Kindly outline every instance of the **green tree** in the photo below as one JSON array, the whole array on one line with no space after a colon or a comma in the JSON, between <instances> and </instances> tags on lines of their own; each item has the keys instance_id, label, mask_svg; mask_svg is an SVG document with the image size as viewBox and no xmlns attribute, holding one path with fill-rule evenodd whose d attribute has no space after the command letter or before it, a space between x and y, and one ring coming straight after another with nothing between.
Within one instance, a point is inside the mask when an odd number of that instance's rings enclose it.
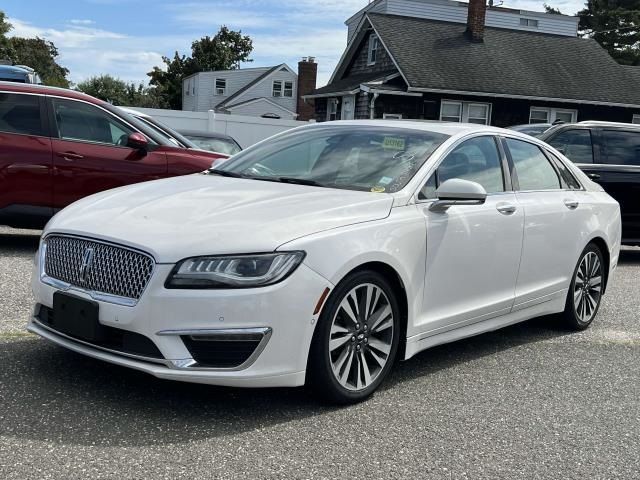
<instances>
[{"instance_id":1,"label":"green tree","mask_svg":"<svg viewBox=\"0 0 640 480\"><path fill-rule=\"evenodd\" d=\"M171 109L182 109L182 82L183 78L199 71L238 69L241 63L252 61L249 57L253 49L252 41L250 37L242 35L241 31L230 30L225 26L221 26L219 32L213 37L206 36L192 43L191 57L185 56L175 52L173 58L163 57L163 65L154 67L152 71L148 73L150 84L155 90L155 94Z\"/></svg>"},{"instance_id":2,"label":"green tree","mask_svg":"<svg viewBox=\"0 0 640 480\"><path fill-rule=\"evenodd\" d=\"M0 11L0 60L15 61L15 52L7 35L12 29L13 27L6 19L5 13L2 11Z\"/></svg>"},{"instance_id":3,"label":"green tree","mask_svg":"<svg viewBox=\"0 0 640 480\"><path fill-rule=\"evenodd\" d=\"M543 5L546 13L553 14L557 14L561 15L562 13L559 9L545 3Z\"/></svg>"},{"instance_id":4,"label":"green tree","mask_svg":"<svg viewBox=\"0 0 640 480\"><path fill-rule=\"evenodd\" d=\"M120 79L107 74L107 75L94 76L80 83L76 86L77 90L116 105L127 106L148 107L155 108L164 106L156 94L155 89L146 88L142 83L138 84L131 82L126 82Z\"/></svg>"},{"instance_id":5,"label":"green tree","mask_svg":"<svg viewBox=\"0 0 640 480\"><path fill-rule=\"evenodd\" d=\"M155 90L158 96L166 106L172 109L180 110L182 107L182 79L192 73L190 63L190 59L183 55L181 57L176 50L173 59L162 56L164 68L155 66L152 71L148 73L150 80L150 84Z\"/></svg>"},{"instance_id":6,"label":"green tree","mask_svg":"<svg viewBox=\"0 0 640 480\"><path fill-rule=\"evenodd\" d=\"M580 20L579 27L582 35L593 38L619 63L629 65L640 65L640 0L588 0L584 9L578 13Z\"/></svg>"},{"instance_id":7,"label":"green tree","mask_svg":"<svg viewBox=\"0 0 640 480\"><path fill-rule=\"evenodd\" d=\"M249 57L253 49L252 41L250 37L242 35L240 31L234 31L223 25L217 34L213 37L206 36L192 43L192 49L191 68L195 71L208 71L236 69L240 67L240 63L253 61Z\"/></svg>"},{"instance_id":8,"label":"green tree","mask_svg":"<svg viewBox=\"0 0 640 480\"><path fill-rule=\"evenodd\" d=\"M39 75L43 83L47 85L69 88L70 83L67 77L69 70L58 64L56 60L59 54L57 49L53 43L41 38L31 38L13 37L9 39L15 53L15 63L28 66L34 69Z\"/></svg>"}]
</instances>

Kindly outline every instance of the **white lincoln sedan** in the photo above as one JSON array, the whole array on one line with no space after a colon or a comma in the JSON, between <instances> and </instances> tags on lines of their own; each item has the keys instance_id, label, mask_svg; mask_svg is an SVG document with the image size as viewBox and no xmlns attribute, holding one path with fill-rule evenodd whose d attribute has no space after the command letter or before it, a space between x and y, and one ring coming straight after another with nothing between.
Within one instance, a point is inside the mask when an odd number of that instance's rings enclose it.
<instances>
[{"instance_id":1,"label":"white lincoln sedan","mask_svg":"<svg viewBox=\"0 0 640 480\"><path fill-rule=\"evenodd\" d=\"M204 173L129 186L89 196L58 213L45 228L36 261L32 284L36 302L28 330L71 350L167 379L245 387L299 386L308 383L329 401L346 403L361 400L377 389L397 359L408 359L425 348L489 331L542 315L558 313L558 321L577 331L590 326L618 260L621 231L619 205L561 154L541 141L513 131L475 125L394 121L348 121L309 125L282 133L243 151L217 169Z\"/></svg>"}]
</instances>

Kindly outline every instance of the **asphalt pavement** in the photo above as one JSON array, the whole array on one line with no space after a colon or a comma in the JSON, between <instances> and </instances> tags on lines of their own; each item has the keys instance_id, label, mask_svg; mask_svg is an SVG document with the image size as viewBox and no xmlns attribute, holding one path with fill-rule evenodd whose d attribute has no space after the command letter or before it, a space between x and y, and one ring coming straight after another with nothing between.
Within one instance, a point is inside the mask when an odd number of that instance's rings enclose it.
<instances>
[{"instance_id":1,"label":"asphalt pavement","mask_svg":"<svg viewBox=\"0 0 640 480\"><path fill-rule=\"evenodd\" d=\"M236 478L511 479L640 479L640 249L626 249L593 327L582 333L570 333L558 327L555 317L543 317L493 333L432 349L397 365L379 393L360 405L338 408L319 404L306 389L241 390L170 382L80 356L25 333L24 326L31 307L29 280L33 256L38 244L37 233L0 229L0 479L121 479Z\"/></svg>"}]
</instances>

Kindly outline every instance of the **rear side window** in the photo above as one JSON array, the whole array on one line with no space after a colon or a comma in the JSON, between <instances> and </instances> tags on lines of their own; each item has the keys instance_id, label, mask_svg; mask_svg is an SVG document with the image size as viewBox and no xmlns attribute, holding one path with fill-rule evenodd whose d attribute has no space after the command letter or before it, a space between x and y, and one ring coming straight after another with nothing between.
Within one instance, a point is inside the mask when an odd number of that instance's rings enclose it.
<instances>
[{"instance_id":1,"label":"rear side window","mask_svg":"<svg viewBox=\"0 0 640 480\"><path fill-rule=\"evenodd\" d=\"M40 112L40 104L39 97L35 95L27 95L4 93L0 93L0 132L19 134L44 136L45 134L42 124Z\"/></svg>"},{"instance_id":2,"label":"rear side window","mask_svg":"<svg viewBox=\"0 0 640 480\"><path fill-rule=\"evenodd\" d=\"M567 167L558 157L547 150L546 152L548 156L552 159L561 175L562 183L563 188L567 188L573 190L578 190L583 189L581 185L575 177Z\"/></svg>"},{"instance_id":3,"label":"rear side window","mask_svg":"<svg viewBox=\"0 0 640 480\"><path fill-rule=\"evenodd\" d=\"M550 139L546 141L575 163L593 163L593 149L591 136L591 132L586 129L570 129L561 132Z\"/></svg>"},{"instance_id":4,"label":"rear side window","mask_svg":"<svg viewBox=\"0 0 640 480\"><path fill-rule=\"evenodd\" d=\"M97 107L85 103L71 100L53 99L53 105L59 138L67 140L77 140L121 146L127 146L128 135L134 131L110 115Z\"/></svg>"},{"instance_id":5,"label":"rear side window","mask_svg":"<svg viewBox=\"0 0 640 480\"><path fill-rule=\"evenodd\" d=\"M640 132L635 132L611 130L603 130L601 133L603 142L604 154L604 161L609 164L624 165L636 165L640 166Z\"/></svg>"},{"instance_id":6,"label":"rear side window","mask_svg":"<svg viewBox=\"0 0 640 480\"><path fill-rule=\"evenodd\" d=\"M523 191L534 190L538 190L561 189L560 180L556 171L548 159L543 153L538 146L523 141L507 138L506 143L512 158L514 164L515 172L519 185L519 190Z\"/></svg>"}]
</instances>

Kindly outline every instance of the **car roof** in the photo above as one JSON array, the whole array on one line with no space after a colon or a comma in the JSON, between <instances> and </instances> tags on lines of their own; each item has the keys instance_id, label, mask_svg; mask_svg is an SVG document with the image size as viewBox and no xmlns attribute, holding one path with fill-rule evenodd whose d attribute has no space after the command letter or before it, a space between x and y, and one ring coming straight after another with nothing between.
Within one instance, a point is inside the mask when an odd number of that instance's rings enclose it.
<instances>
[{"instance_id":1,"label":"car roof","mask_svg":"<svg viewBox=\"0 0 640 480\"><path fill-rule=\"evenodd\" d=\"M471 133L503 134L516 136L520 136L525 139L529 139L529 136L513 130L509 130L497 127L468 123L445 122L428 120L377 120L341 120L329 122L313 123L299 128L312 128L333 125L371 126L415 130L439 133L451 136L461 136Z\"/></svg>"},{"instance_id":2,"label":"car roof","mask_svg":"<svg viewBox=\"0 0 640 480\"><path fill-rule=\"evenodd\" d=\"M77 99L100 105L104 103L103 101L91 96L78 91L57 87L46 86L42 85L20 83L4 81L0 81L0 90L13 92L56 96Z\"/></svg>"}]
</instances>

